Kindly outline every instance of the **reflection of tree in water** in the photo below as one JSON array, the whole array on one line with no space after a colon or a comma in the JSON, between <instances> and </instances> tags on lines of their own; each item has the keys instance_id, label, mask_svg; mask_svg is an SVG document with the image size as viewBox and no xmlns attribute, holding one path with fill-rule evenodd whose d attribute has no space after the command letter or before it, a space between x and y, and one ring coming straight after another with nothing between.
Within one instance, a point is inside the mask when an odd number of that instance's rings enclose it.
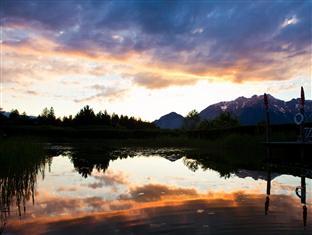
<instances>
[{"instance_id":1,"label":"reflection of tree in water","mask_svg":"<svg viewBox=\"0 0 312 235\"><path fill-rule=\"evenodd\" d=\"M71 160L73 164L76 171L84 177L87 178L92 172L94 168L98 170L99 171L103 170L101 171L105 172L109 165L110 158L108 158L105 156L102 157L89 155L90 156L84 156L80 154L74 153L72 153Z\"/></svg>"},{"instance_id":2,"label":"reflection of tree in water","mask_svg":"<svg viewBox=\"0 0 312 235\"><path fill-rule=\"evenodd\" d=\"M51 163L51 158L44 157L44 155L38 155L34 154L33 156L23 155L19 155L1 156L0 159L0 205L1 213L0 234L4 228L7 218L11 212L11 208L17 208L18 215L21 216L22 212L26 213L26 202L30 200L34 203L35 198L35 192L37 175L40 174L44 179L44 172L46 163Z\"/></svg>"},{"instance_id":3,"label":"reflection of tree in water","mask_svg":"<svg viewBox=\"0 0 312 235\"><path fill-rule=\"evenodd\" d=\"M70 153L67 153L73 164L76 171L80 174L85 178L92 174L93 169L105 172L109 166L109 162L118 159L124 159L129 157L140 156L155 156L153 155L161 156L168 159L173 161L178 159L185 155L182 151L174 149L165 149L133 148L107 149L92 147L87 145L88 146L72 147Z\"/></svg>"},{"instance_id":4,"label":"reflection of tree in water","mask_svg":"<svg viewBox=\"0 0 312 235\"><path fill-rule=\"evenodd\" d=\"M204 170L210 169L219 172L220 176L225 178L229 178L232 173L235 173L236 170L239 170L233 166L220 163L211 161L212 160L200 158L195 159L189 158L183 158L183 162L188 168L194 172L198 170L200 168Z\"/></svg>"},{"instance_id":5,"label":"reflection of tree in water","mask_svg":"<svg viewBox=\"0 0 312 235\"><path fill-rule=\"evenodd\" d=\"M122 152L120 152L109 150L104 150L98 151L95 149L92 149L76 148L68 154L73 164L76 171L84 177L87 178L92 173L93 169L96 169L97 171L101 171L105 172L109 166L109 162L112 160L115 160L119 158L126 158L130 155Z\"/></svg>"},{"instance_id":6,"label":"reflection of tree in water","mask_svg":"<svg viewBox=\"0 0 312 235\"><path fill-rule=\"evenodd\" d=\"M6 218L4 214L2 213L0 213L0 234L2 234L4 230L6 223Z\"/></svg>"},{"instance_id":7,"label":"reflection of tree in water","mask_svg":"<svg viewBox=\"0 0 312 235\"><path fill-rule=\"evenodd\" d=\"M183 158L183 162L191 171L196 171L200 168L204 170L210 169L218 172L221 177L228 178L233 174L237 174L240 169L255 171L263 171L266 167L266 161L256 161L252 164L246 164L245 157L236 156L228 155L219 155L207 154L199 152L194 151L190 151L184 154L188 157ZM309 162L300 162L300 165L293 166L293 165L284 162L280 162L276 161L271 167L271 171L277 174L286 174L296 176L301 176L302 174L301 169L309 169ZM306 175L306 177L312 178L312 173ZM252 155L249 156L252 158Z\"/></svg>"}]
</instances>

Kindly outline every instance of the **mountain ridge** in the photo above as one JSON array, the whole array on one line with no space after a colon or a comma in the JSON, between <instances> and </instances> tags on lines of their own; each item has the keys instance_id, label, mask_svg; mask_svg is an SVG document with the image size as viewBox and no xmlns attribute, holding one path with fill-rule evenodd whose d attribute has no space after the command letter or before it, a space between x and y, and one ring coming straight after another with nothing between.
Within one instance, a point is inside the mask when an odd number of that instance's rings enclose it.
<instances>
[{"instance_id":1,"label":"mountain ridge","mask_svg":"<svg viewBox=\"0 0 312 235\"><path fill-rule=\"evenodd\" d=\"M230 101L222 101L208 106L199 113L201 120L211 120L215 118L223 112L229 112L233 115L237 117L241 124L242 125L254 125L265 120L264 111L263 99L263 95L254 95L249 98L242 96ZM272 124L282 124L293 123L293 119L295 114L299 111L299 104L300 98L294 98L288 101L284 101L276 98L268 94L269 106L270 118ZM174 112L170 113L165 115L153 122L159 127L163 129L165 125L169 129L177 129L182 127L183 123L180 126L175 123L174 127L169 124L175 121L170 120L170 114L174 113L181 116L183 116ZM312 100L305 100L305 111L307 120L312 121ZM158 126L159 121L163 124ZM163 117L167 117L164 120Z\"/></svg>"}]
</instances>

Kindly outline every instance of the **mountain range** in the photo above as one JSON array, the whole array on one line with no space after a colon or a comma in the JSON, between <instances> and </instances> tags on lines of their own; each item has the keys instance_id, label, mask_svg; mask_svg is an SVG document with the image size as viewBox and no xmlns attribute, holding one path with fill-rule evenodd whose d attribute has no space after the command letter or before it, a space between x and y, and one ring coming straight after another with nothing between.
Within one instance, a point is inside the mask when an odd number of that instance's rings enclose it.
<instances>
[{"instance_id":1,"label":"mountain range","mask_svg":"<svg viewBox=\"0 0 312 235\"><path fill-rule=\"evenodd\" d=\"M236 117L237 117L241 125L254 125L265 120L264 108L263 99L263 95L255 95L249 98L243 97L239 97L232 101L225 101L210 105L199 113L201 120L211 120L215 118L223 112L229 112ZM275 98L268 94L269 105L270 119L272 124L279 124L294 123L294 115L299 112L299 103L300 99L293 99L289 101L285 101ZM184 118L183 116L174 112L165 115L154 121L155 125L161 128L168 129L176 129L181 128L183 124ZM305 100L305 111L306 121L312 121L312 100Z\"/></svg>"}]
</instances>

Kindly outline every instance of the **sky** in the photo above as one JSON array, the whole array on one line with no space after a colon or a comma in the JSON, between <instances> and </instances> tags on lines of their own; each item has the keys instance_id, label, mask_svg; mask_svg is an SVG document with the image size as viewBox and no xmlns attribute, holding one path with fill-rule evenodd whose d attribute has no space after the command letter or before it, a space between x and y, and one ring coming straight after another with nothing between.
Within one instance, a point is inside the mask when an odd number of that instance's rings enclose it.
<instances>
[{"instance_id":1,"label":"sky","mask_svg":"<svg viewBox=\"0 0 312 235\"><path fill-rule=\"evenodd\" d=\"M152 121L167 113L174 111L184 115L193 109L200 111L211 104L222 101L232 100L240 96L250 97L255 94L260 95L266 92L287 101L300 95L300 86L304 86L307 98L311 100L312 40L312 1L249 1L245 0L185 1L111 1L89 0L1 0L0 14L1 32L0 44L1 58L1 89L0 106L8 111L14 108L32 115L39 115L43 108L53 106L57 116L76 114L84 105L90 105L95 111L106 110L110 113L125 114Z\"/></svg>"}]
</instances>

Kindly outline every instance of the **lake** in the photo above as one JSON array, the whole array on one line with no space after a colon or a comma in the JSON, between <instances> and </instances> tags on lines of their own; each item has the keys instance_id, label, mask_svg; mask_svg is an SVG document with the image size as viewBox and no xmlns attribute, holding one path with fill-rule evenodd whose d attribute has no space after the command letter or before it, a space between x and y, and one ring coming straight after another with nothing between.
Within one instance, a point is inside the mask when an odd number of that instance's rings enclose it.
<instances>
[{"instance_id":1,"label":"lake","mask_svg":"<svg viewBox=\"0 0 312 235\"><path fill-rule=\"evenodd\" d=\"M69 145L48 145L49 153L45 158L26 167L20 164L2 166L5 172L0 175L1 197L1 230L3 234L120 234L125 235L136 234L249 234L312 234L312 228L312 188L311 171L303 168L282 168L278 166L264 165L257 169L249 169L229 166L218 162L195 159L187 150L170 148L148 149L149 148L111 150L99 149L95 150L75 148Z\"/></svg>"}]
</instances>

